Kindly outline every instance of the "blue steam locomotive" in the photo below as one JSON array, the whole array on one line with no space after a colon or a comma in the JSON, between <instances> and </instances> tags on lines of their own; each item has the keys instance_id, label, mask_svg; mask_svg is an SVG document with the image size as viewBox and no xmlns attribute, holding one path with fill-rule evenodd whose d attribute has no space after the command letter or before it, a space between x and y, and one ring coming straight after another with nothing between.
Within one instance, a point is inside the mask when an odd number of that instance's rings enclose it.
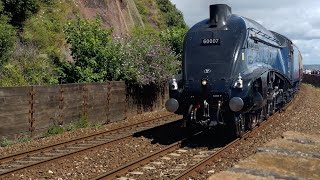
<instances>
[{"instance_id":1,"label":"blue steam locomotive","mask_svg":"<svg viewBox=\"0 0 320 180\"><path fill-rule=\"evenodd\" d=\"M210 18L202 21L193 26L187 33L184 40L184 46L182 68L182 73L172 78L169 87L170 98L166 103L166 108L168 111L183 115L184 119L184 126L189 127L212 127L221 125L227 127L233 135L240 136L247 130L252 128L266 119L292 99L300 84L303 72L302 61L302 57L297 47L293 44L291 40L278 33L268 30L253 20L233 14L232 15L230 6L223 4L210 5Z\"/></svg>"}]
</instances>

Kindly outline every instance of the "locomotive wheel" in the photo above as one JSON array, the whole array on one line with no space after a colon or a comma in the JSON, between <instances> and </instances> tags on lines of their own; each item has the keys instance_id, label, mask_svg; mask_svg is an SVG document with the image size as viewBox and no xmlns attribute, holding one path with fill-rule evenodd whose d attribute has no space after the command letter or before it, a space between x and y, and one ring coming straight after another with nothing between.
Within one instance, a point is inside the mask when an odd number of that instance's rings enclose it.
<instances>
[{"instance_id":1,"label":"locomotive wheel","mask_svg":"<svg viewBox=\"0 0 320 180\"><path fill-rule=\"evenodd\" d=\"M269 116L269 103L267 103L264 107L263 105L262 112L262 122L264 120L268 120Z\"/></svg>"},{"instance_id":2,"label":"locomotive wheel","mask_svg":"<svg viewBox=\"0 0 320 180\"><path fill-rule=\"evenodd\" d=\"M277 109L276 104L276 98L273 98L272 105L272 112L270 113L274 114L275 113Z\"/></svg>"},{"instance_id":3,"label":"locomotive wheel","mask_svg":"<svg viewBox=\"0 0 320 180\"><path fill-rule=\"evenodd\" d=\"M187 112L183 114L183 127L186 128L187 128L187 125L188 127L191 121L191 112L193 107L192 103L189 107L189 108Z\"/></svg>"},{"instance_id":4,"label":"locomotive wheel","mask_svg":"<svg viewBox=\"0 0 320 180\"><path fill-rule=\"evenodd\" d=\"M247 115L246 120L247 118L246 125L246 129L251 130L253 128L254 118L252 114L251 113Z\"/></svg>"},{"instance_id":5,"label":"locomotive wheel","mask_svg":"<svg viewBox=\"0 0 320 180\"><path fill-rule=\"evenodd\" d=\"M246 129L251 130L257 125L260 117L260 114L258 113L251 113L247 115L246 120Z\"/></svg>"},{"instance_id":6,"label":"locomotive wheel","mask_svg":"<svg viewBox=\"0 0 320 180\"><path fill-rule=\"evenodd\" d=\"M187 132L187 133L191 135L195 130L196 128L196 124L193 122L192 121L191 117L194 116L193 111L194 111L192 103L189 107L188 112L183 115L184 123L184 125L183 125L185 128Z\"/></svg>"},{"instance_id":7,"label":"locomotive wheel","mask_svg":"<svg viewBox=\"0 0 320 180\"><path fill-rule=\"evenodd\" d=\"M234 121L236 128L235 127L236 132L235 132L237 137L242 137L245 131L245 116L241 114L237 116L235 116Z\"/></svg>"},{"instance_id":8,"label":"locomotive wheel","mask_svg":"<svg viewBox=\"0 0 320 180\"><path fill-rule=\"evenodd\" d=\"M267 112L268 116L271 116L274 112L274 101L273 100L269 102L268 101L267 108Z\"/></svg>"},{"instance_id":9,"label":"locomotive wheel","mask_svg":"<svg viewBox=\"0 0 320 180\"><path fill-rule=\"evenodd\" d=\"M262 114L263 112L263 110L259 110L261 111L258 111L257 116L257 125L260 126L264 120L264 118Z\"/></svg>"}]
</instances>

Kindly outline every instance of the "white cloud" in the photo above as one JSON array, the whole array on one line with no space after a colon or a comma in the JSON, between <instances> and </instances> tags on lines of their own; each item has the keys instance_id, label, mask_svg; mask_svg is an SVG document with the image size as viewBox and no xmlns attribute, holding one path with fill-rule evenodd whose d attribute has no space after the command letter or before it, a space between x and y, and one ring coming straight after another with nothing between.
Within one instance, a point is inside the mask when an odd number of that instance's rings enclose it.
<instances>
[{"instance_id":1,"label":"white cloud","mask_svg":"<svg viewBox=\"0 0 320 180\"><path fill-rule=\"evenodd\" d=\"M312 39L314 40L294 40L293 42L298 46L300 50L303 55L304 60L304 64L320 64L320 41L316 39Z\"/></svg>"},{"instance_id":2,"label":"white cloud","mask_svg":"<svg viewBox=\"0 0 320 180\"><path fill-rule=\"evenodd\" d=\"M183 13L186 21L189 26L209 17L209 4L217 4L224 3L229 5L232 9L233 13L250 18L260 23L268 29L278 32L286 36L296 42L303 55L305 64L311 64L313 63L320 64L319 48L320 46L320 1L310 0L297 1L287 0L271 0L267 1L247 0L200 0L196 1L192 0L171 0Z\"/></svg>"}]
</instances>

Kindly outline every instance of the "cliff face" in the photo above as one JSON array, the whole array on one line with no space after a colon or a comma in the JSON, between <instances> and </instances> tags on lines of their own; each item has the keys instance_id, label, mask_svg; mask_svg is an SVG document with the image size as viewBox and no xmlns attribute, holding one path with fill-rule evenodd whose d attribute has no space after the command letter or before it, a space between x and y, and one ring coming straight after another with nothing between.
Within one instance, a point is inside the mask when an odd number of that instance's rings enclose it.
<instances>
[{"instance_id":1,"label":"cliff face","mask_svg":"<svg viewBox=\"0 0 320 180\"><path fill-rule=\"evenodd\" d=\"M116 36L122 36L126 35L133 26L143 27L145 26L140 15L136 6L133 0L76 0L75 2L77 7L78 7L80 12L84 17L89 19L93 19L97 16L101 17L102 21L102 25L107 28L113 28L113 34Z\"/></svg>"}]
</instances>

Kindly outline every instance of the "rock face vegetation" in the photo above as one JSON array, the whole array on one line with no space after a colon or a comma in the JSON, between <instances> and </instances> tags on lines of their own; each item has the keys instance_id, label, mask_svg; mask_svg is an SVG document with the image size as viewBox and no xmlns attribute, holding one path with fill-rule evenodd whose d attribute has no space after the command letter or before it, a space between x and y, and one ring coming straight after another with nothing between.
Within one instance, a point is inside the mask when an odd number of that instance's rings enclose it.
<instances>
[{"instance_id":1,"label":"rock face vegetation","mask_svg":"<svg viewBox=\"0 0 320 180\"><path fill-rule=\"evenodd\" d=\"M42 85L68 83L97 82L103 82L109 80L122 80L132 84L142 85L160 84L164 82L179 70L183 38L187 28L182 15L169 0L117 0L113 1L103 0L61 0L57 1L49 0L0 0L0 86Z\"/></svg>"}]
</instances>

